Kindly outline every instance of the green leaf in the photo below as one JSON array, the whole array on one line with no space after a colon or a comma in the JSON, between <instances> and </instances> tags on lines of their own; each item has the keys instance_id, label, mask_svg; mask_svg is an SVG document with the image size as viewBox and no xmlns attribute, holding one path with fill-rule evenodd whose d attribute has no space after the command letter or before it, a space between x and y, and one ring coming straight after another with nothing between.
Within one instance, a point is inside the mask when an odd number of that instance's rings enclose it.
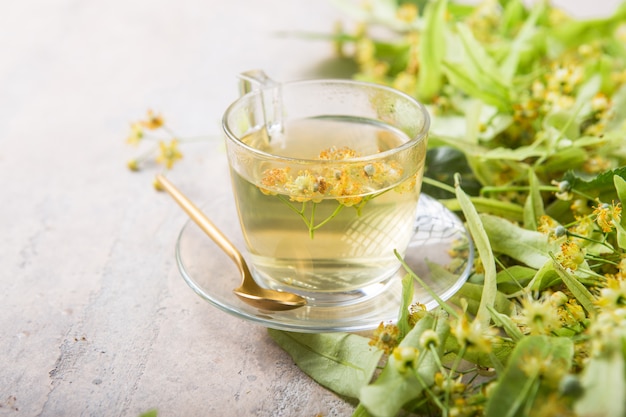
<instances>
[{"instance_id":1,"label":"green leaf","mask_svg":"<svg viewBox=\"0 0 626 417\"><path fill-rule=\"evenodd\" d=\"M528 173L530 190L524 206L524 227L528 230L537 231L538 220L545 214L543 200L539 188L539 181L536 175L531 168Z\"/></svg>"},{"instance_id":2,"label":"green leaf","mask_svg":"<svg viewBox=\"0 0 626 417\"><path fill-rule=\"evenodd\" d=\"M591 315L595 314L596 308L594 303L595 299L586 287L573 275L568 272L556 259L552 253L549 253L553 261L554 269L577 300L587 312Z\"/></svg>"},{"instance_id":3,"label":"green leaf","mask_svg":"<svg viewBox=\"0 0 626 417\"><path fill-rule=\"evenodd\" d=\"M418 75L418 97L424 101L431 101L433 97L439 93L442 83L443 78L442 61L445 55L445 28L447 0L438 0L435 2L430 2L426 5L424 13L424 27L422 35L426 42L422 42L419 51L420 69Z\"/></svg>"},{"instance_id":4,"label":"green leaf","mask_svg":"<svg viewBox=\"0 0 626 417\"><path fill-rule=\"evenodd\" d=\"M536 269L519 265L514 265L498 272L497 277L498 290L506 294L514 293L524 288L532 279L535 275L537 271Z\"/></svg>"},{"instance_id":5,"label":"green leaf","mask_svg":"<svg viewBox=\"0 0 626 417\"><path fill-rule=\"evenodd\" d=\"M547 236L539 232L527 230L517 226L511 222L505 219L487 214L482 214L481 219L489 239L492 243L492 248L494 252L507 255L533 268L538 269L542 267L549 258L548 251L556 249L555 245L549 242Z\"/></svg>"},{"instance_id":6,"label":"green leaf","mask_svg":"<svg viewBox=\"0 0 626 417\"><path fill-rule=\"evenodd\" d=\"M450 302L461 307L465 301L468 307L468 313L475 315L477 313L481 298L484 290L483 285L467 282L450 298ZM514 303L504 294L498 291L497 290L495 298L491 307L497 312L509 315L514 311Z\"/></svg>"},{"instance_id":7,"label":"green leaf","mask_svg":"<svg viewBox=\"0 0 626 417\"><path fill-rule=\"evenodd\" d=\"M363 404L359 404L355 409L352 415L352 417L371 417L371 415L364 406Z\"/></svg>"},{"instance_id":8,"label":"green leaf","mask_svg":"<svg viewBox=\"0 0 626 417\"><path fill-rule=\"evenodd\" d=\"M297 333L268 329L270 335L293 359L300 369L320 384L341 395L357 398L361 388L369 383L378 365L383 352L370 346L368 338L353 334L337 333L325 333L319 334Z\"/></svg>"},{"instance_id":9,"label":"green leaf","mask_svg":"<svg viewBox=\"0 0 626 417\"><path fill-rule=\"evenodd\" d=\"M561 282L561 280L555 270L555 267L552 259L548 259L542 267L537 271L532 280L526 287L532 291L541 291L554 285Z\"/></svg>"},{"instance_id":10,"label":"green leaf","mask_svg":"<svg viewBox=\"0 0 626 417\"><path fill-rule=\"evenodd\" d=\"M378 417L395 416L405 404L421 396L424 388L433 384L435 374L439 369L439 357L435 358L431 350L422 349L419 354L417 368L415 372L408 370L401 372L395 364L395 358L391 355L387 364L375 382L362 388L359 398L362 404L372 416ZM440 311L429 313L420 320L400 344L401 347L409 347L420 348L419 340L423 332L428 329L434 329L439 336L441 343L436 353L440 357L449 332L449 327L446 315Z\"/></svg>"},{"instance_id":11,"label":"green leaf","mask_svg":"<svg viewBox=\"0 0 626 417\"><path fill-rule=\"evenodd\" d=\"M614 223L617 230L617 239L619 247L626 250L626 215L622 214L621 220L618 224L617 222ZM626 205L626 180L619 176L613 175L614 183L617 193L617 195L623 207Z\"/></svg>"},{"instance_id":12,"label":"green leaf","mask_svg":"<svg viewBox=\"0 0 626 417\"><path fill-rule=\"evenodd\" d=\"M487 328L490 320L490 316L487 307L494 305L497 294L497 289L495 259L491 247L490 240L485 230L479 215L469 198L465 193L458 182L455 185L456 191L456 195L466 220L466 224L473 239L477 250L485 271L483 290L476 318Z\"/></svg>"},{"instance_id":13,"label":"green leaf","mask_svg":"<svg viewBox=\"0 0 626 417\"><path fill-rule=\"evenodd\" d=\"M566 46L569 47L585 44L590 42L597 41L602 38L611 38L617 26L626 19L626 8L624 3L623 3L612 16L605 18L582 20L575 20L573 19L552 27L549 36L556 38Z\"/></svg>"},{"instance_id":14,"label":"green leaf","mask_svg":"<svg viewBox=\"0 0 626 417\"><path fill-rule=\"evenodd\" d=\"M624 394L626 390L626 367L624 361L624 355L618 350L613 350L610 354L591 357L582 374L581 382L584 389L582 397L573 405L578 417L593 417L597 416L608 417L623 417L626 413L626 402Z\"/></svg>"},{"instance_id":15,"label":"green leaf","mask_svg":"<svg viewBox=\"0 0 626 417\"><path fill-rule=\"evenodd\" d=\"M496 215L512 221L523 221L524 212L523 207L518 204L484 197L470 197L471 202L479 213L484 213ZM449 209L453 211L460 211L461 207L458 200L441 200L442 203Z\"/></svg>"},{"instance_id":16,"label":"green leaf","mask_svg":"<svg viewBox=\"0 0 626 417\"><path fill-rule=\"evenodd\" d=\"M521 57L527 50L531 48L531 41L537 30L537 21L540 15L544 12L545 4L540 1L535 7L522 26L517 35L511 44L508 49L508 53L502 64L500 69L506 82L511 82L516 74ZM506 10L509 14L514 13L519 15L524 11L519 9L524 6L518 1L508 4Z\"/></svg>"},{"instance_id":17,"label":"green leaf","mask_svg":"<svg viewBox=\"0 0 626 417\"><path fill-rule=\"evenodd\" d=\"M409 308L412 303L414 291L413 277L409 274L405 274L402 280L402 303L401 301L399 316L397 324L400 332L399 339L402 340L405 336L411 329L411 324L410 326L409 319L410 313Z\"/></svg>"},{"instance_id":18,"label":"green leaf","mask_svg":"<svg viewBox=\"0 0 626 417\"><path fill-rule=\"evenodd\" d=\"M490 307L489 309L493 320L496 326L503 328L507 335L515 342L517 342L523 338L524 336L519 328L513 321L509 315L502 314Z\"/></svg>"},{"instance_id":19,"label":"green leaf","mask_svg":"<svg viewBox=\"0 0 626 417\"><path fill-rule=\"evenodd\" d=\"M530 409L535 403L547 398L550 391L546 385L545 380L536 375L528 375L523 370L525 365L531 357L541 361L547 360L552 362L554 366L569 368L574 352L573 342L567 338L540 336L526 336L519 341L510 357L507 367L489 398L486 406L485 417L518 417L526 416L525 410Z\"/></svg>"},{"instance_id":20,"label":"green leaf","mask_svg":"<svg viewBox=\"0 0 626 417\"><path fill-rule=\"evenodd\" d=\"M567 172L563 178L564 181L568 181L573 189L589 194L595 197L602 195L605 201L610 201L617 198L614 179L615 175L626 180L626 166L625 166L612 170L606 171L592 178L585 178L576 174L572 171Z\"/></svg>"}]
</instances>

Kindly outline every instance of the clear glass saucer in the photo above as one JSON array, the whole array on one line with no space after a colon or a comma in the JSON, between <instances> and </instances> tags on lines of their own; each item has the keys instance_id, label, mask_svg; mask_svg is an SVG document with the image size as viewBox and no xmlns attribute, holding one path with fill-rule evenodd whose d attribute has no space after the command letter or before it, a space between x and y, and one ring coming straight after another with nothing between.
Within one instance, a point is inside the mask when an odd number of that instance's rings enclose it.
<instances>
[{"instance_id":1,"label":"clear glass saucer","mask_svg":"<svg viewBox=\"0 0 626 417\"><path fill-rule=\"evenodd\" d=\"M261 311L241 301L232 291L239 283L240 275L234 264L193 221L188 221L181 230L176 246L176 258L179 269L184 279L195 292L211 304L228 313L270 328L301 332L363 331L376 328L381 322L395 322L398 318L402 292L401 281L407 270L401 268L378 295L360 302L343 306L307 306L288 311L275 312ZM473 261L473 245L468 233L459 218L440 203L423 193L420 198L415 226L415 233L404 260L423 282L443 300L450 298L468 278ZM245 244L239 226L234 202L231 195L218 195L209 203L202 207L203 211L246 256ZM438 305L426 289L415 283L414 300L431 309Z\"/></svg>"}]
</instances>

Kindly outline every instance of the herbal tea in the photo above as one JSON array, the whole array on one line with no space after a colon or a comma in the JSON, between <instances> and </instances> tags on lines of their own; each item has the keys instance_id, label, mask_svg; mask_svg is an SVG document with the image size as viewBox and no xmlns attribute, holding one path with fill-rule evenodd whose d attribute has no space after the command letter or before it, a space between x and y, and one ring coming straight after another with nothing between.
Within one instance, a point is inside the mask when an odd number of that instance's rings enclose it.
<instances>
[{"instance_id":1,"label":"herbal tea","mask_svg":"<svg viewBox=\"0 0 626 417\"><path fill-rule=\"evenodd\" d=\"M326 293L361 291L392 276L400 265L393 251L404 252L412 235L427 141L422 141L413 152L405 152L403 157L389 151L411 140L405 134L379 122L344 117L291 120L283 126L282 133L269 137L265 129L254 132L241 139L245 144L273 155L294 158L294 164L274 164L272 159L230 168L243 232L258 277L271 287L313 296L316 300L323 300Z\"/></svg>"}]
</instances>

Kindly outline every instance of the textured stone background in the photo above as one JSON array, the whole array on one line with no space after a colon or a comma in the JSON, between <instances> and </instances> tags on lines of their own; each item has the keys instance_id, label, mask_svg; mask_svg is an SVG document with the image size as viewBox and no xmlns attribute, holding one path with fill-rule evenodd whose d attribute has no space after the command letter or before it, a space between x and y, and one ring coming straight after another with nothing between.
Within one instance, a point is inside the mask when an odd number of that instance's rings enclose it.
<instances>
[{"instance_id":1,"label":"textured stone background","mask_svg":"<svg viewBox=\"0 0 626 417\"><path fill-rule=\"evenodd\" d=\"M290 358L270 340L264 329L214 309L188 289L176 267L173 255L175 240L187 217L170 199L151 190L153 169L131 174L124 165L137 152L123 143L130 121L143 117L147 108L157 109L182 136L220 135L219 121L224 108L237 96L236 73L260 67L278 81L306 77L319 70L316 66L333 55L328 43L275 36L276 31L305 30L329 33L339 14L327 1L283 0L176 0L27 0L3 2L0 18L0 271L0 416L133 416L155 407L162 416L334 416L349 415L353 406L315 384L292 364ZM185 162L170 177L195 201L211 201L211 185L228 182L208 161L215 141L185 148ZM561 1L580 15L597 14L616 6L618 1Z\"/></svg>"}]
</instances>

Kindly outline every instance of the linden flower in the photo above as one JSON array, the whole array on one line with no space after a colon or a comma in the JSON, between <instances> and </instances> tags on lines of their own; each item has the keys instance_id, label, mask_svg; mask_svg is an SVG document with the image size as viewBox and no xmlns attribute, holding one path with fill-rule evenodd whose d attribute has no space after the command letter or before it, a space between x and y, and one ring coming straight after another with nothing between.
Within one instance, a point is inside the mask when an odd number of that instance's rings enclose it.
<instances>
[{"instance_id":1,"label":"linden flower","mask_svg":"<svg viewBox=\"0 0 626 417\"><path fill-rule=\"evenodd\" d=\"M183 157L182 153L178 150L178 142L176 139L172 139L168 144L164 141L159 141L159 154L156 159L157 162L166 165L167 169L171 169L175 163Z\"/></svg>"},{"instance_id":2,"label":"linden flower","mask_svg":"<svg viewBox=\"0 0 626 417\"><path fill-rule=\"evenodd\" d=\"M352 149L347 147L339 148L333 147L321 151L319 155L319 159L326 160L343 160L352 159L356 158L360 156L356 151Z\"/></svg>"},{"instance_id":3,"label":"linden flower","mask_svg":"<svg viewBox=\"0 0 626 417\"><path fill-rule=\"evenodd\" d=\"M289 193L290 199L293 201L303 202L312 200L315 202L321 201L321 190L326 190L326 183L323 177L317 177L308 171L300 172L300 173L292 182L288 182L285 187Z\"/></svg>"},{"instance_id":4,"label":"linden flower","mask_svg":"<svg viewBox=\"0 0 626 417\"><path fill-rule=\"evenodd\" d=\"M265 171L260 183L267 188L260 187L261 192L266 195L275 195L278 193L274 190L277 188L281 188L288 182L289 178L288 173L290 168L273 168Z\"/></svg>"},{"instance_id":5,"label":"linden flower","mask_svg":"<svg viewBox=\"0 0 626 417\"><path fill-rule=\"evenodd\" d=\"M595 231L594 224L592 220L589 216L582 217L576 217L577 222L572 226L568 229L571 235L575 235L570 239L573 241L580 244L583 244L583 238L589 238Z\"/></svg>"},{"instance_id":6,"label":"linden flower","mask_svg":"<svg viewBox=\"0 0 626 417\"><path fill-rule=\"evenodd\" d=\"M557 261L565 268L574 271L578 268L578 266L584 262L584 256L585 254L584 249L581 248L577 242L569 240L561 244L561 250L556 256Z\"/></svg>"},{"instance_id":7,"label":"linden flower","mask_svg":"<svg viewBox=\"0 0 626 417\"><path fill-rule=\"evenodd\" d=\"M370 346L375 346L383 351L388 355L398 344L398 340L400 332L397 325L391 324L386 324L381 322L378 327L374 332L372 338L369 343Z\"/></svg>"},{"instance_id":8,"label":"linden flower","mask_svg":"<svg viewBox=\"0 0 626 417\"><path fill-rule=\"evenodd\" d=\"M148 110L147 115L147 119L141 122L142 125L147 129L151 130L155 130L163 126L164 124L164 120L162 116L160 115L155 114L152 110Z\"/></svg>"},{"instance_id":9,"label":"linden flower","mask_svg":"<svg viewBox=\"0 0 626 417\"><path fill-rule=\"evenodd\" d=\"M596 173L600 173L604 171L609 170L611 166L611 162L602 156L597 155L587 159L583 165L583 170L588 173L592 174ZM600 126L599 123L592 126L598 127L598 129L602 128L602 131L598 133L591 130L586 130L586 133L594 134L599 137L604 130L604 126Z\"/></svg>"},{"instance_id":10,"label":"linden flower","mask_svg":"<svg viewBox=\"0 0 626 417\"><path fill-rule=\"evenodd\" d=\"M626 308L622 308L610 309L600 312L596 317L589 330L592 347L592 352L596 355L600 355L622 350L622 339L626 336L625 332L626 326Z\"/></svg>"},{"instance_id":11,"label":"linden flower","mask_svg":"<svg viewBox=\"0 0 626 417\"><path fill-rule=\"evenodd\" d=\"M549 241L554 241L566 236L567 232L566 229L557 222L552 218L546 215L542 215L539 220L539 224L537 228L538 231L548 236Z\"/></svg>"},{"instance_id":12,"label":"linden flower","mask_svg":"<svg viewBox=\"0 0 626 417\"><path fill-rule=\"evenodd\" d=\"M561 327L561 323L558 312L558 307L553 304L550 299L538 300L527 298L522 300L522 310L520 315L515 318L515 321L519 323L527 329L531 334L536 335L549 334L553 331Z\"/></svg>"},{"instance_id":13,"label":"linden flower","mask_svg":"<svg viewBox=\"0 0 626 417\"><path fill-rule=\"evenodd\" d=\"M144 132L141 123L132 123L131 126L131 131L129 135L126 140L127 143L133 145L138 145L141 140L144 136Z\"/></svg>"},{"instance_id":14,"label":"linden flower","mask_svg":"<svg viewBox=\"0 0 626 417\"><path fill-rule=\"evenodd\" d=\"M601 290L600 295L596 302L599 306L612 309L622 308L626 306L626 281L614 279L607 279L606 287Z\"/></svg>"},{"instance_id":15,"label":"linden flower","mask_svg":"<svg viewBox=\"0 0 626 417\"><path fill-rule=\"evenodd\" d=\"M332 188L329 193L345 206L351 206L360 203L363 198L360 194L363 193L361 182L354 176L346 172L335 173L335 181Z\"/></svg>"},{"instance_id":16,"label":"linden flower","mask_svg":"<svg viewBox=\"0 0 626 417\"><path fill-rule=\"evenodd\" d=\"M403 3L397 8L396 15L398 19L404 22L409 23L413 22L418 16L419 12L417 6L413 4L409 3Z\"/></svg>"},{"instance_id":17,"label":"linden flower","mask_svg":"<svg viewBox=\"0 0 626 417\"><path fill-rule=\"evenodd\" d=\"M416 348L408 346L399 346L394 349L392 354L393 362L394 367L400 372L403 373L410 369L414 369L417 364L417 360L419 355L419 350Z\"/></svg>"},{"instance_id":18,"label":"linden flower","mask_svg":"<svg viewBox=\"0 0 626 417\"><path fill-rule=\"evenodd\" d=\"M563 359L555 358L551 356L544 357L538 352L532 352L524 356L524 357L519 364L519 369L530 378L541 377L543 381L552 386L556 387L566 373L567 365L566 361Z\"/></svg>"},{"instance_id":19,"label":"linden flower","mask_svg":"<svg viewBox=\"0 0 626 417\"><path fill-rule=\"evenodd\" d=\"M484 327L479 320L475 320L470 323L466 315L464 315L458 319L455 326L451 330L457 339L460 345L468 348L469 349L484 353L490 353L492 349L492 344L496 334L496 330L488 327Z\"/></svg>"},{"instance_id":20,"label":"linden flower","mask_svg":"<svg viewBox=\"0 0 626 417\"><path fill-rule=\"evenodd\" d=\"M593 214L596 215L596 222L601 228L603 232L610 232L615 227L613 222L618 223L621 221L621 203L614 204L614 202L610 205L605 203L598 206L594 209Z\"/></svg>"}]
</instances>

